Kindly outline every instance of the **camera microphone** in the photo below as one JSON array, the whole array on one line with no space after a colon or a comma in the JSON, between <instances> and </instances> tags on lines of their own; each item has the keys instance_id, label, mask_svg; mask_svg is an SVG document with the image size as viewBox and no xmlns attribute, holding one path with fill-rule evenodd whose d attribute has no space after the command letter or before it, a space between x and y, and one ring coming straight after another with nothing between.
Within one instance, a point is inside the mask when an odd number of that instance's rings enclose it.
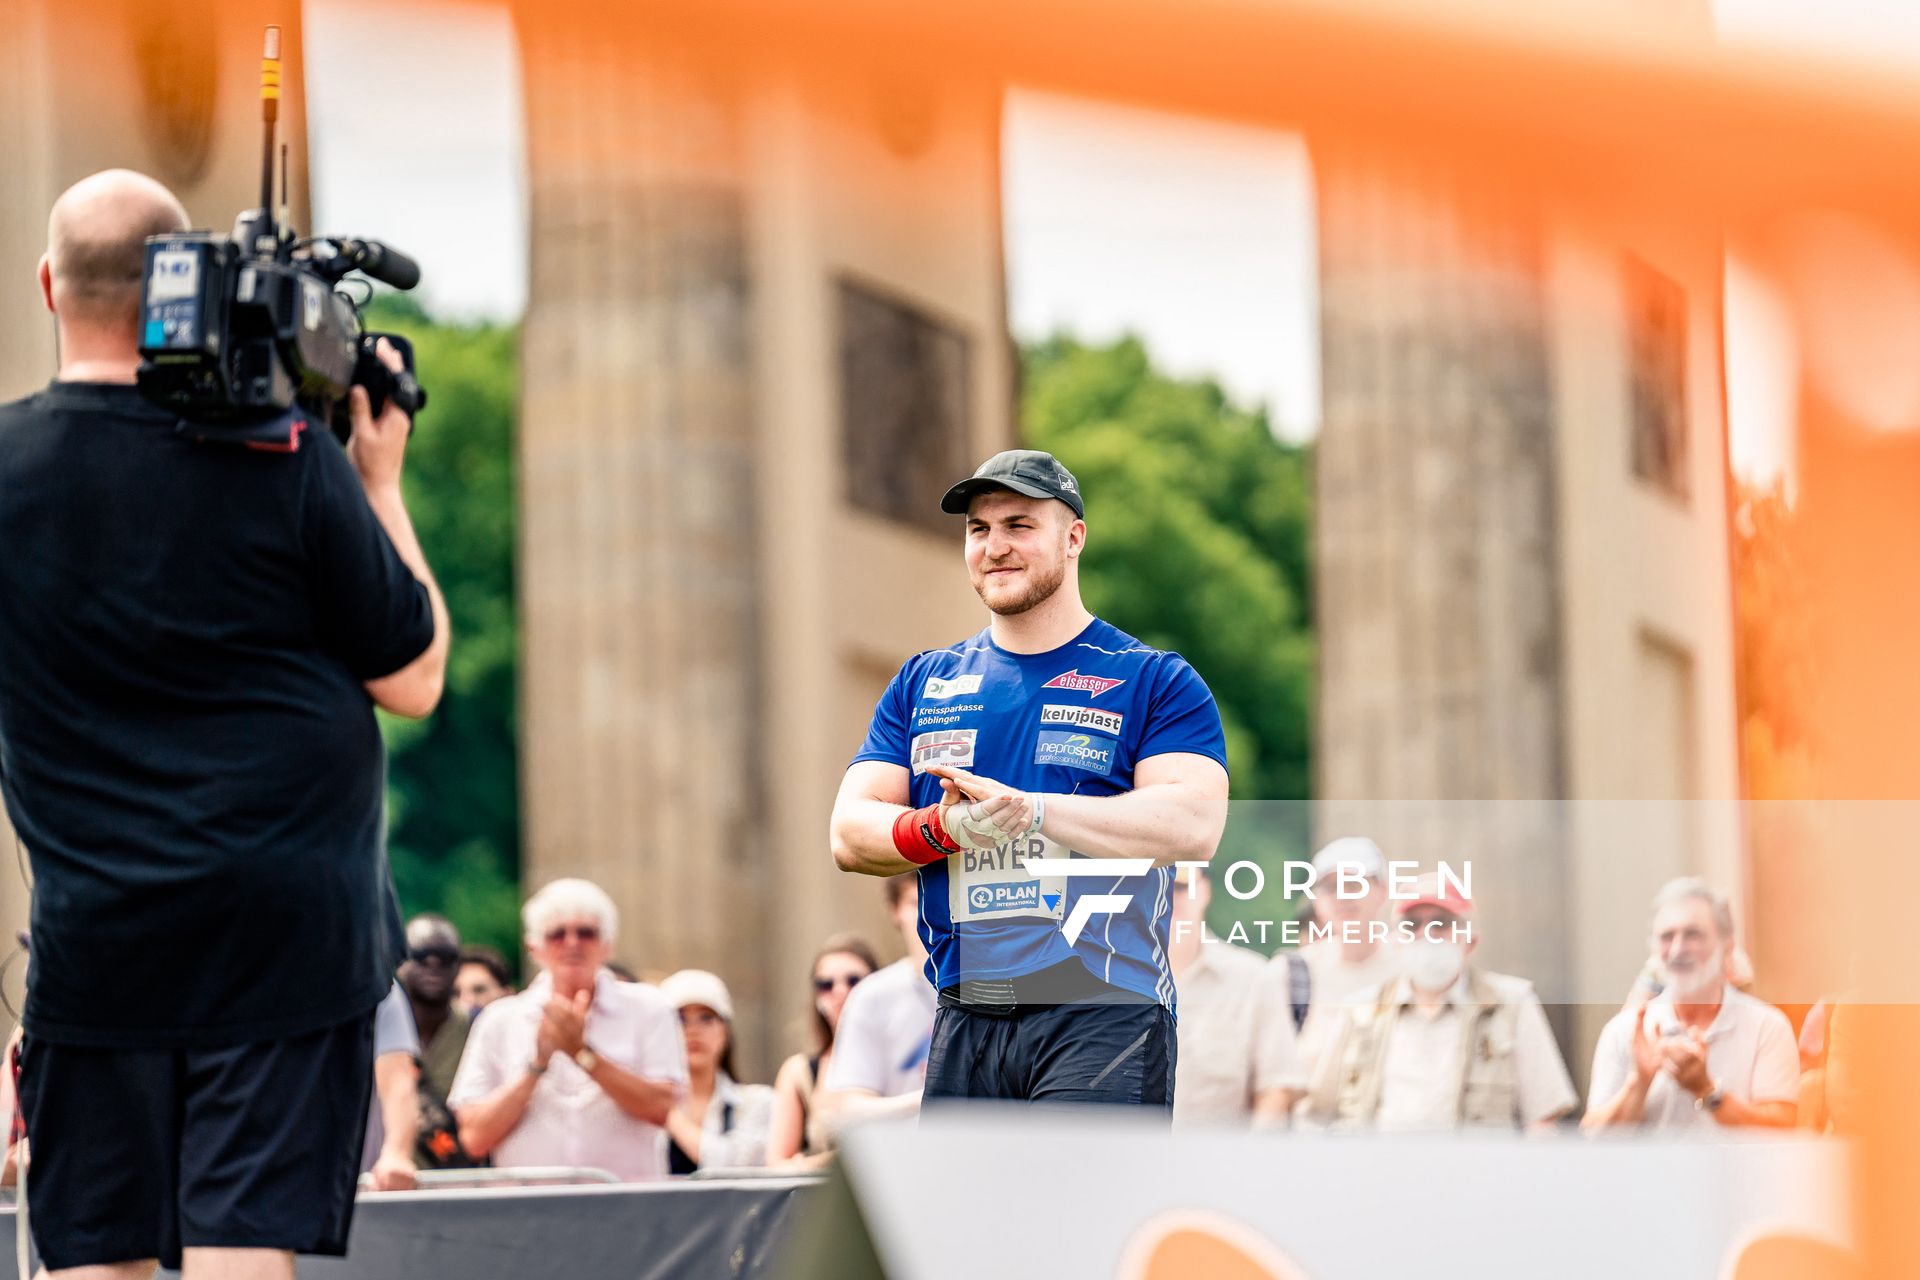
<instances>
[{"instance_id":1,"label":"camera microphone","mask_svg":"<svg viewBox=\"0 0 1920 1280\"><path fill-rule=\"evenodd\" d=\"M396 250L377 241L351 238L336 241L340 256L353 268L374 279L400 290L410 290L418 284L421 276L420 268L413 260Z\"/></svg>"}]
</instances>

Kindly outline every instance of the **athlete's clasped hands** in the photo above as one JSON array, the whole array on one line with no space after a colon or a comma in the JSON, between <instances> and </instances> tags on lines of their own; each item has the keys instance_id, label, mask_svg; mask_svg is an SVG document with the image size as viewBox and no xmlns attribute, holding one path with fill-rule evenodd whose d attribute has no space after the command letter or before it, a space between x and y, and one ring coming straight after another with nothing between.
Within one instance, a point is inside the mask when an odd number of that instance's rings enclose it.
<instances>
[{"instance_id":1,"label":"athlete's clasped hands","mask_svg":"<svg viewBox=\"0 0 1920 1280\"><path fill-rule=\"evenodd\" d=\"M934 765L927 771L940 779L943 791L940 822L951 839L963 848L977 850L990 849L1037 830L1044 819L1044 799L953 766Z\"/></svg>"}]
</instances>

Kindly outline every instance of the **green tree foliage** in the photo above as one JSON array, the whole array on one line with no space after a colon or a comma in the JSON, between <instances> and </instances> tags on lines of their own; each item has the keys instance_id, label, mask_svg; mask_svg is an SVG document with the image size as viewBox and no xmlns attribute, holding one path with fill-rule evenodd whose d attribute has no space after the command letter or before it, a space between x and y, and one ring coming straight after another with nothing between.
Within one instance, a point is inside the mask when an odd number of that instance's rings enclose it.
<instances>
[{"instance_id":1,"label":"green tree foliage","mask_svg":"<svg viewBox=\"0 0 1920 1280\"><path fill-rule=\"evenodd\" d=\"M1311 570L1312 450L1275 439L1264 412L1233 405L1214 382L1176 379L1154 370L1141 342L1131 338L1097 348L1060 336L1022 350L1024 443L1056 453L1077 473L1086 495L1089 536L1080 576L1089 608L1150 645L1181 652L1208 683L1221 709L1232 767L1233 816L1214 866L1221 873L1235 860L1255 861L1265 873L1264 891L1243 902L1216 886L1208 923L1222 937L1242 922L1249 932L1234 938L1269 952L1281 941L1276 922L1290 919L1300 904L1283 896L1284 862L1305 857L1311 833L1311 738L1315 668ZM1247 872L1235 887L1250 893L1255 883Z\"/></svg>"},{"instance_id":2,"label":"green tree foliage","mask_svg":"<svg viewBox=\"0 0 1920 1280\"><path fill-rule=\"evenodd\" d=\"M1311 629L1311 450L1275 439L1264 412L1237 408L1212 381L1176 380L1154 370L1142 345L1132 337L1100 348L1059 336L1023 351L1022 426L1027 445L1056 453L1075 471L1085 490L1090 533L1080 578L1089 608L1150 645L1182 652L1212 688L1227 728L1235 798L1304 800L1311 788L1310 738L1315 655Z\"/></svg>"},{"instance_id":3,"label":"green tree foliage","mask_svg":"<svg viewBox=\"0 0 1920 1280\"><path fill-rule=\"evenodd\" d=\"M516 747L515 496L513 442L517 400L517 331L511 327L437 324L407 298L384 294L369 311L368 328L400 333L411 340L430 402L418 417L404 476L406 501L421 542L447 600L454 636L444 698L434 716L420 722L381 715L389 753L390 854L404 912L441 911L455 921L468 941L492 944L510 958L519 955L519 820Z\"/></svg>"}]
</instances>

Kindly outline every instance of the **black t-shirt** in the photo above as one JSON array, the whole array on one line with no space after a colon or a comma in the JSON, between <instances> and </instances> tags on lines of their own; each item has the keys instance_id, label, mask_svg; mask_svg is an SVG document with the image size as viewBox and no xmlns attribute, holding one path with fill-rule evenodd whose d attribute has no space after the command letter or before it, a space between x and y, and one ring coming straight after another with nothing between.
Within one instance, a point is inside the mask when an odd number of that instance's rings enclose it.
<instances>
[{"instance_id":1,"label":"black t-shirt","mask_svg":"<svg viewBox=\"0 0 1920 1280\"><path fill-rule=\"evenodd\" d=\"M427 648L434 632L428 596L377 523L345 452L324 428L309 429L291 454L191 442L129 385L60 384L0 409L0 758L7 806L35 873L26 1028L37 1038L83 1046L212 1047L299 1035L369 1012L387 992L403 942L384 842L385 755L364 681L399 670Z\"/></svg>"}]
</instances>

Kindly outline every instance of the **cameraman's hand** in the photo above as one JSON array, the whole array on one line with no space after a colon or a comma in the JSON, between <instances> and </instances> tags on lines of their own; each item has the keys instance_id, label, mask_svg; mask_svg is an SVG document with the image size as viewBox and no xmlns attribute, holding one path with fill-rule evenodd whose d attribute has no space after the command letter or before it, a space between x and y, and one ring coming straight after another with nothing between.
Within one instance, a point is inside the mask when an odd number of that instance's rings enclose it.
<instances>
[{"instance_id":1,"label":"cameraman's hand","mask_svg":"<svg viewBox=\"0 0 1920 1280\"><path fill-rule=\"evenodd\" d=\"M398 490L406 446L411 428L410 417L390 399L378 419L372 415L369 396L364 387L354 386L349 390L349 409L353 431L347 452L369 493L385 489ZM402 357L383 337L376 345L376 355L391 371L398 372L404 368Z\"/></svg>"}]
</instances>

